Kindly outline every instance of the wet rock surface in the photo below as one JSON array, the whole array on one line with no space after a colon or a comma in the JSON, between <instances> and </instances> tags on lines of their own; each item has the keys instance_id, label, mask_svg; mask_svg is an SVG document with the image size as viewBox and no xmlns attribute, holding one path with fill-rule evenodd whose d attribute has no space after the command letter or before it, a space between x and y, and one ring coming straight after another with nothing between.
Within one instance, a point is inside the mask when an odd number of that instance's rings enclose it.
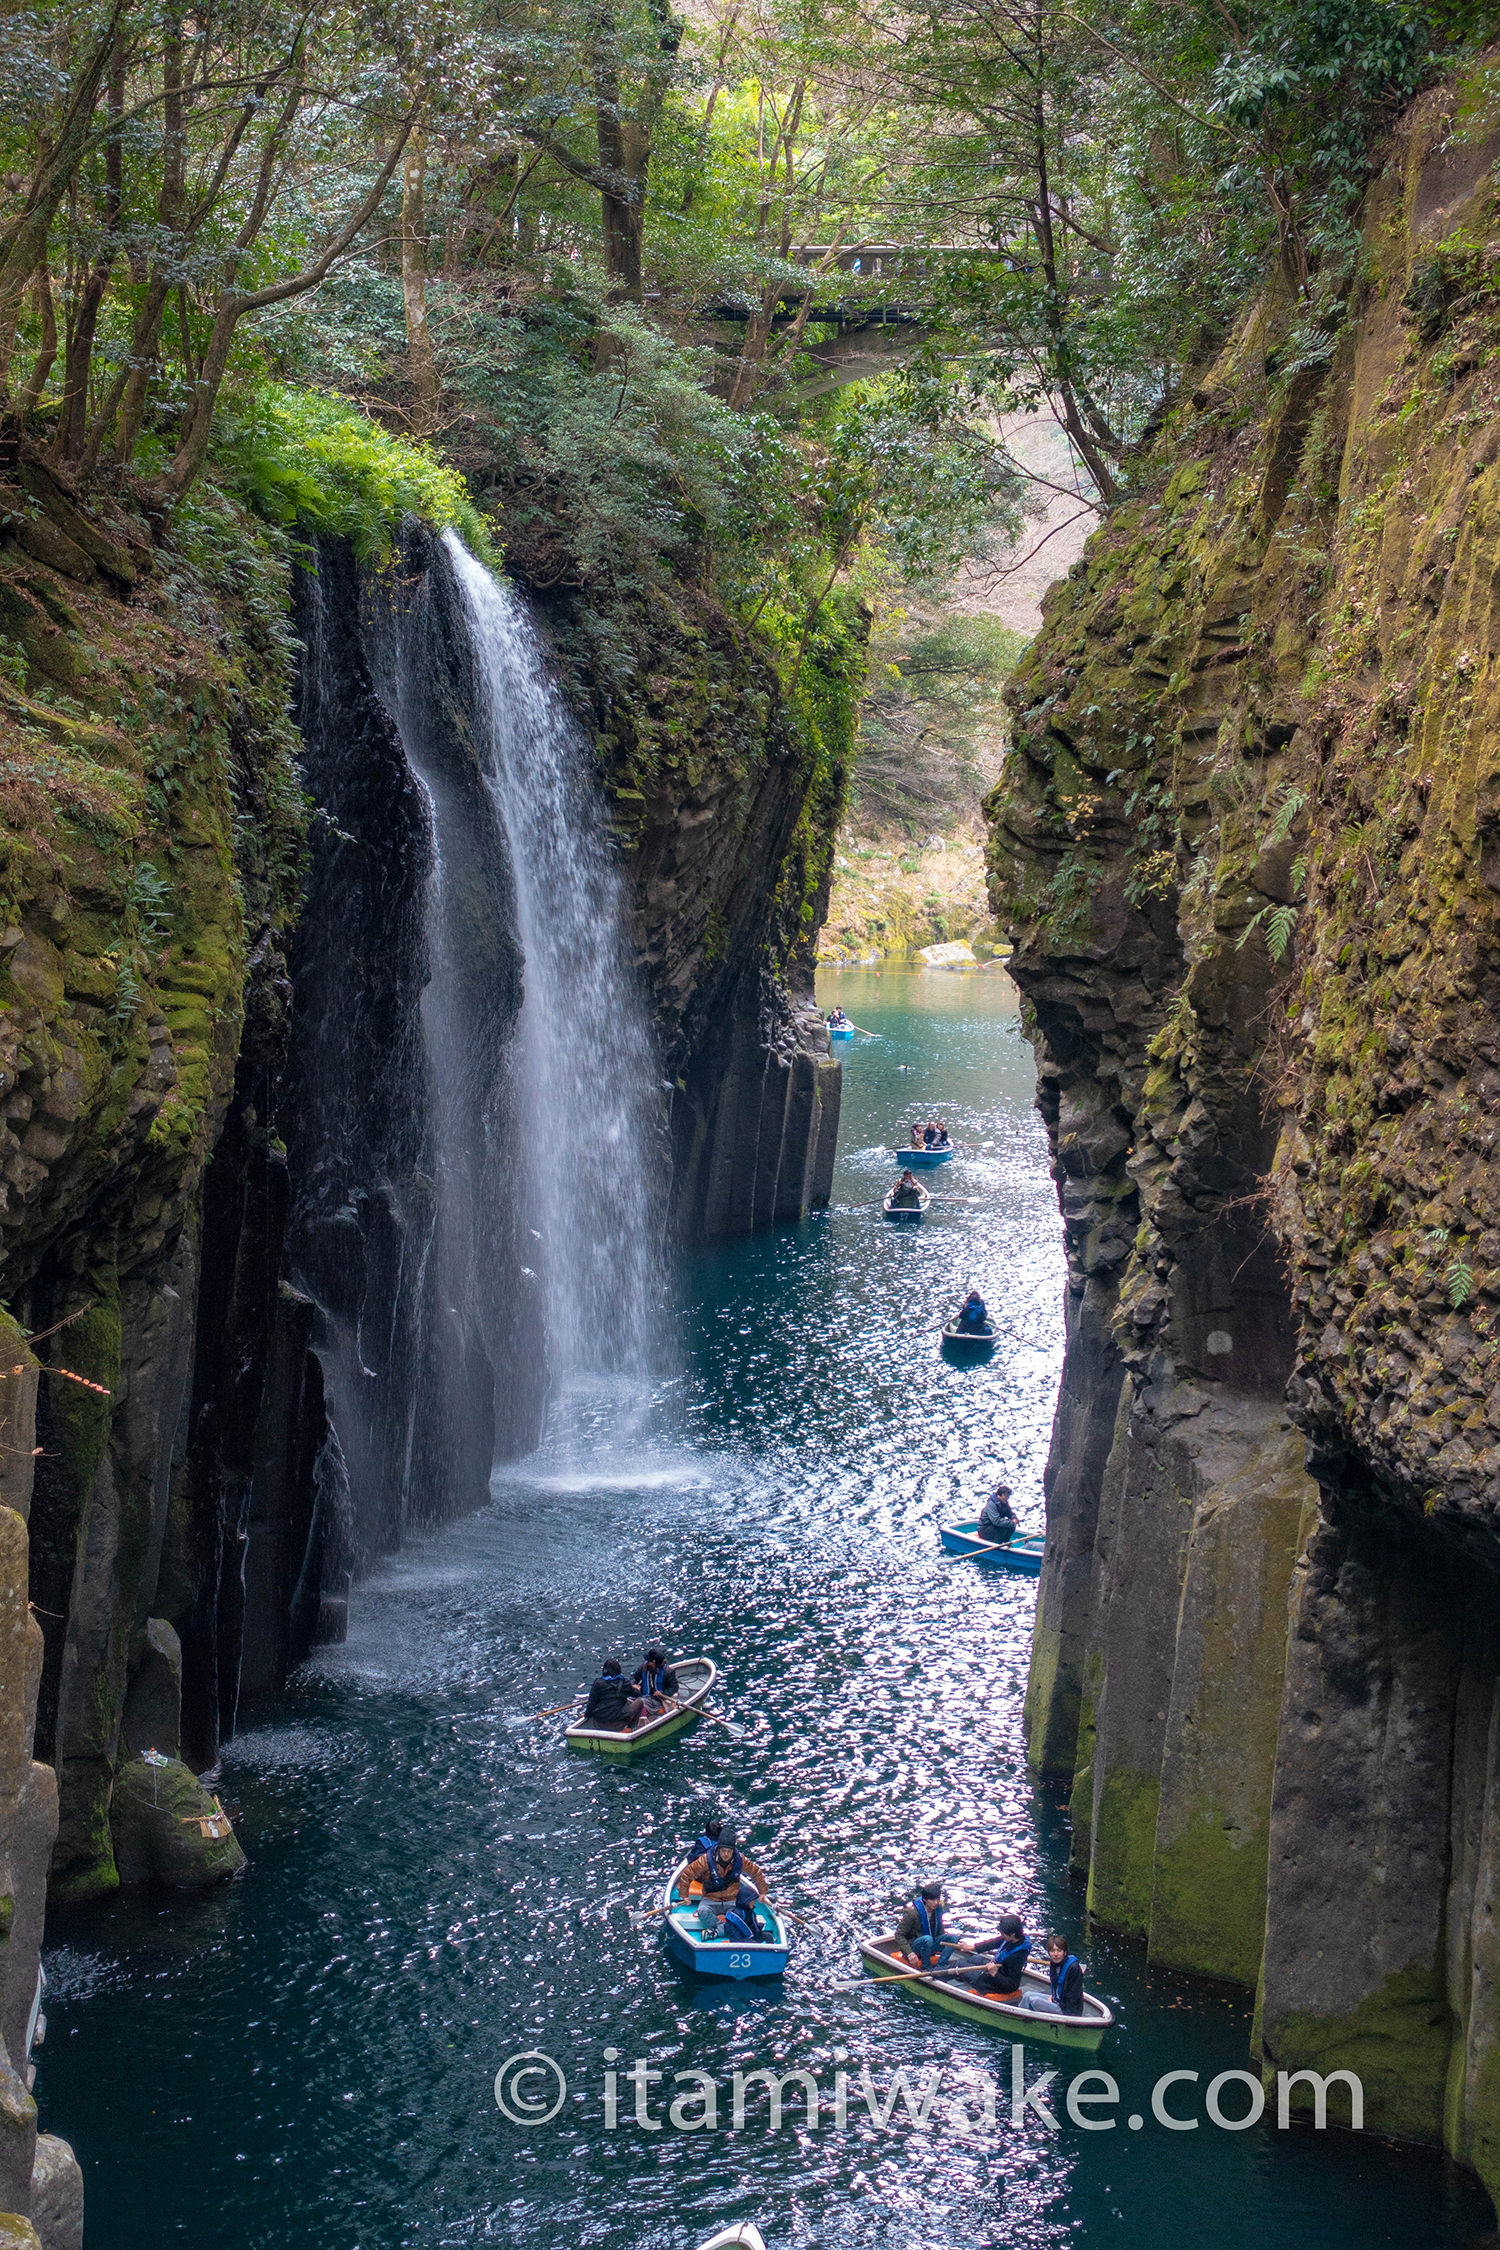
<instances>
[{"instance_id":1,"label":"wet rock surface","mask_svg":"<svg viewBox=\"0 0 1500 2250\"><path fill-rule=\"evenodd\" d=\"M1177 413L1150 475L1048 601L1044 631L1016 679L1017 746L990 805L992 879L1030 1011L1070 1258L1069 1355L1048 1477L1049 1537L1027 1714L1034 1762L1071 1779L1075 1853L1096 1915L1145 1939L1155 1960L1261 1987L1256 2032L1264 2070L1358 2071L1368 2127L1446 2145L1500 2190L1500 2003L1490 1931L1499 1822L1491 1772L1500 1557L1495 1355L1500 1349L1497 984L1500 924L1490 862L1500 789L1493 556L1500 531L1500 387L1486 346L1495 316L1489 257L1461 247L1489 224L1500 145L1469 146L1455 174L1441 93L1408 117L1366 205L1364 273L1328 357L1294 366L1289 305L1261 302ZM1479 260L1434 327L1431 280L1454 257Z\"/></svg>"}]
</instances>

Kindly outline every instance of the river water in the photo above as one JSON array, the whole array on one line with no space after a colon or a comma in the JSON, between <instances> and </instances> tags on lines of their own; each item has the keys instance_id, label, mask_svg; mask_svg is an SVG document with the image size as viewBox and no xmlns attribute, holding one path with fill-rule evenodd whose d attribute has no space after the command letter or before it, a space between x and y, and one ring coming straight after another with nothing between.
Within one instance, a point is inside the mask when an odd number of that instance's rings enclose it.
<instances>
[{"instance_id":1,"label":"river water","mask_svg":"<svg viewBox=\"0 0 1500 2250\"><path fill-rule=\"evenodd\" d=\"M350 1638L250 1720L226 1757L221 1787L251 1858L242 1882L195 1903L126 1900L54 1930L50 2027L38 2084L44 2124L72 2135L85 2168L93 2250L142 2250L210 2239L230 2250L440 2250L471 2244L689 2250L721 2222L754 2217L772 2250L933 2250L1202 2242L1221 2250L1438 2250L1488 2225L1484 2200L1441 2163L1342 2132L1223 2131L1203 2119L1208 2080L1246 2060L1244 1999L1146 1970L1137 1950L1101 1937L1087 1949L1089 1985L1115 2000L1121 2023L1097 2058L1121 2088L1112 2130L1012 2116L1011 2048L898 1992L834 1989L858 1970L854 1932L884 1926L915 1869L942 1868L970 1926L1008 1904L1087 1943L1056 1793L1027 1776L1019 1725L1035 1584L943 1561L935 1530L1005 1471L1032 1526L1060 1357L1060 1235L1012 989L1000 970L952 976L888 969L828 977L824 991L879 1036L848 1048L835 1208L804 1225L697 1257L680 1277L681 1374L646 1398L622 1377L567 1399L566 1442L496 1476L491 1506L403 1553L355 1593ZM724 1806L806 1925L783 1983L711 1993L675 1971L640 1916L709 1805ZM555 1720L527 1724L615 1650L634 1653L657 1631L679 1650L715 1652L736 1732L708 1723L631 1772L569 1756ZM897 1124L936 1106L964 1145L920 1231L884 1225L876 1209ZM1002 1312L1003 1342L988 1368L945 1367L932 1332L948 1298L975 1278ZM495 2106L496 2069L526 2049L552 2057L569 2082L558 2116L536 2128L508 2123ZM810 2071L823 2105L810 2132L801 2098L774 2132L761 2096L732 2131L732 2073ZM859 2074L879 2104L899 2070L942 2073L925 2129L872 2123ZM679 2071L720 2084L717 2131L661 2124ZM607 2128L604 2048L663 2073L638 2124L630 2085ZM1151 2087L1167 2070L1197 2071L1169 2100L1197 2129L1171 2132L1151 2116ZM988 2123L964 2068L1000 2078L997 2123ZM1229 2086L1221 2111L1242 2115L1249 2089ZM1072 2057L1045 2101L1091 2060ZM828 2114L843 2070L846 2116Z\"/></svg>"}]
</instances>

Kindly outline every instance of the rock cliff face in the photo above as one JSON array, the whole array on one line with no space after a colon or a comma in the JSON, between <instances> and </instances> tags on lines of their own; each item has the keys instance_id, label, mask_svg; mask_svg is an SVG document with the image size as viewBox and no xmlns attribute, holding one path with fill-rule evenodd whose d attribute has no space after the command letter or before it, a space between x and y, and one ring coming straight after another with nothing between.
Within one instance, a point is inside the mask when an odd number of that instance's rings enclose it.
<instances>
[{"instance_id":1,"label":"rock cliff face","mask_svg":"<svg viewBox=\"0 0 1500 2250\"><path fill-rule=\"evenodd\" d=\"M1071 1779L1075 1853L1097 1917L1143 1938L1158 1962L1259 1986L1256 2039L1265 2072L1351 2068L1363 2081L1367 2127L1444 2144L1500 2191L1500 1976L1493 1929L1500 1835L1500 1161L1500 247L1500 143L1467 120L1486 112L1474 86L1450 86L1416 106L1367 202L1360 274L1341 324L1310 334L1275 297L1256 307L1160 441L1153 472L1048 602L1045 628L1017 682L1017 747L991 804L994 897L1017 938L1013 969L1029 1005L1069 1251L1068 1358L1047 1478L1049 1537L1027 1711L1034 1762Z\"/></svg>"},{"instance_id":2,"label":"rock cliff face","mask_svg":"<svg viewBox=\"0 0 1500 2250\"><path fill-rule=\"evenodd\" d=\"M544 611L570 699L598 747L631 888L635 956L649 989L665 1077L672 1088L673 1200L680 1232L689 1240L736 1234L797 1218L829 1201L842 1076L813 994L816 937L826 912L835 837L844 799L863 653L836 624L814 642L797 702L789 708L767 657L721 609L689 589L650 589L626 618L605 620L553 598Z\"/></svg>"}]
</instances>

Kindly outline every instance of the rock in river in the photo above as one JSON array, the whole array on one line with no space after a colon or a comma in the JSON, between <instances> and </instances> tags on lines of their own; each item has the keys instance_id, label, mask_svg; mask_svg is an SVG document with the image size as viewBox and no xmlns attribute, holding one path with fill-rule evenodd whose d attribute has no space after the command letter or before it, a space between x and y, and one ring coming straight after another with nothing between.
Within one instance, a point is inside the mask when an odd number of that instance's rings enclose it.
<instances>
[{"instance_id":1,"label":"rock in river","mask_svg":"<svg viewBox=\"0 0 1500 2250\"><path fill-rule=\"evenodd\" d=\"M168 1759L157 1765L144 1756L130 1760L116 1777L111 1812L114 1852L122 1884L154 1883L173 1889L202 1888L239 1873L246 1859L218 1802L179 1759Z\"/></svg>"}]
</instances>

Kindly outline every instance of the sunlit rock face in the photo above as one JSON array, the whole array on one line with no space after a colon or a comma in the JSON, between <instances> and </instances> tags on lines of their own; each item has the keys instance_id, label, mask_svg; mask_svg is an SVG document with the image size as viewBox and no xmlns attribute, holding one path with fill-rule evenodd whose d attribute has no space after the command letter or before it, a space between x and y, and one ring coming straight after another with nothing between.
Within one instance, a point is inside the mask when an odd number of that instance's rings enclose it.
<instances>
[{"instance_id":1,"label":"sunlit rock face","mask_svg":"<svg viewBox=\"0 0 1500 2250\"><path fill-rule=\"evenodd\" d=\"M1446 2144L1500 2188L1500 2060L1491 1904L1500 1821L1493 1774L1500 1490L1500 745L1494 555L1500 550L1500 408L1489 241L1500 142L1454 131L1452 88L1416 106L1367 202L1361 276L1342 325L1310 340L1275 297L1256 305L1172 421L1149 474L1048 602L1045 627L1016 683L1017 745L990 805L994 896L1017 941L1013 970L1029 1004L1069 1251L1069 1352L1049 1477L1049 1535L1027 1717L1035 1762L1072 1779L1075 1852L1096 1914L1145 1938L1156 1960L1260 1986L1257 2039L1266 2070L1349 2067L1364 2079L1367 2125Z\"/></svg>"}]
</instances>

